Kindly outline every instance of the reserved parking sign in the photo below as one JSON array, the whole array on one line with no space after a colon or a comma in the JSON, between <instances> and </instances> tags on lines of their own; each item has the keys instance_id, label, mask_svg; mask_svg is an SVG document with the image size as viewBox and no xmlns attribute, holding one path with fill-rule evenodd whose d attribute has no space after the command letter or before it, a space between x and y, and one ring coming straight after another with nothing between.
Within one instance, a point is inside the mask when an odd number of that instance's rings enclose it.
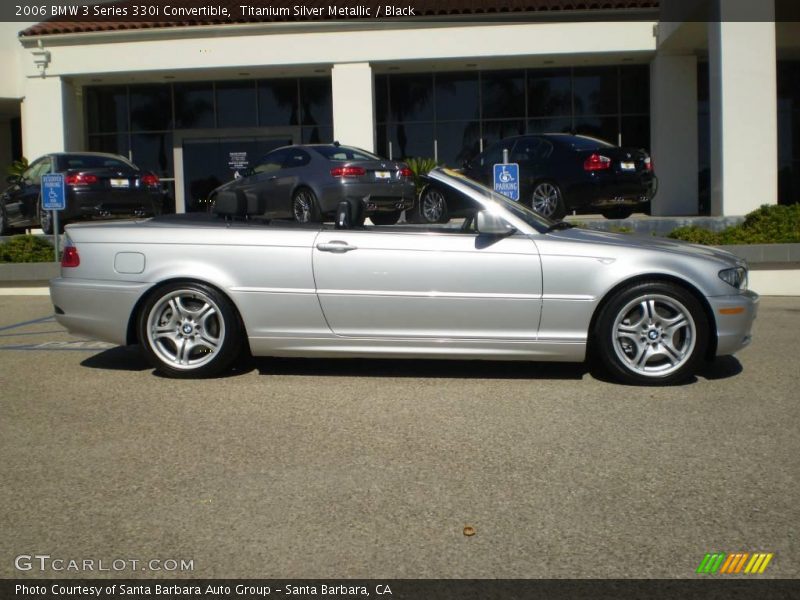
<instances>
[{"instance_id":1,"label":"reserved parking sign","mask_svg":"<svg viewBox=\"0 0 800 600\"><path fill-rule=\"evenodd\" d=\"M64 210L66 206L64 179L63 174L59 173L44 174L41 179L41 198L43 210Z\"/></svg>"},{"instance_id":2,"label":"reserved parking sign","mask_svg":"<svg viewBox=\"0 0 800 600\"><path fill-rule=\"evenodd\" d=\"M504 195L515 201L519 201L520 197L520 189L519 166L518 163L494 164L493 190Z\"/></svg>"}]
</instances>

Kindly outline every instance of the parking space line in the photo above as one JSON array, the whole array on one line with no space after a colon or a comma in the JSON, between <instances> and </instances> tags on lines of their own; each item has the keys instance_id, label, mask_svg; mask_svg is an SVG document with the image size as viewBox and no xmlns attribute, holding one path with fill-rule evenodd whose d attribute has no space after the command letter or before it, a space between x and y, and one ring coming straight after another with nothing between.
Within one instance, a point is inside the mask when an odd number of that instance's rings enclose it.
<instances>
[{"instance_id":1,"label":"parking space line","mask_svg":"<svg viewBox=\"0 0 800 600\"><path fill-rule=\"evenodd\" d=\"M55 321L54 315L49 315L44 317L1 327L0 326L0 331L5 331L18 328L23 327L27 325L31 325L50 321L53 322Z\"/></svg>"}]
</instances>

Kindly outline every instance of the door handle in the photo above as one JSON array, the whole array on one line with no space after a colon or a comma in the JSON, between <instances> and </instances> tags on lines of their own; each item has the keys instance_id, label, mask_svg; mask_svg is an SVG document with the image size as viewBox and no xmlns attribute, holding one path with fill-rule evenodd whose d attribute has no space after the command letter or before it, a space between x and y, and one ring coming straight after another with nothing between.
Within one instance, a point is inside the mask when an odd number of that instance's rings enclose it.
<instances>
[{"instance_id":1,"label":"door handle","mask_svg":"<svg viewBox=\"0 0 800 600\"><path fill-rule=\"evenodd\" d=\"M345 253L357 249L357 247L348 244L344 241L335 240L328 243L320 243L316 245L316 248L321 251L327 252L340 253Z\"/></svg>"}]
</instances>

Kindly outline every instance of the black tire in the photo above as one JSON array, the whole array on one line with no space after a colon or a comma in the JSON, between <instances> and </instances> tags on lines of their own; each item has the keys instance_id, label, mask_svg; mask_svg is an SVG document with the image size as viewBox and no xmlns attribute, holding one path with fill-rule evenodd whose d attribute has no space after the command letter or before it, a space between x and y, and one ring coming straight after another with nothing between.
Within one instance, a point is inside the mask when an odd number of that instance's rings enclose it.
<instances>
[{"instance_id":1,"label":"black tire","mask_svg":"<svg viewBox=\"0 0 800 600\"><path fill-rule=\"evenodd\" d=\"M370 219L374 225L382 226L389 225L393 225L397 223L401 215L401 211L392 211L394 212L375 213L369 216Z\"/></svg>"},{"instance_id":2,"label":"black tire","mask_svg":"<svg viewBox=\"0 0 800 600\"><path fill-rule=\"evenodd\" d=\"M533 210L546 217L553 220L560 220L566 215L566 209L562 193L558 185L551 181L540 181L535 184L530 195L530 206Z\"/></svg>"},{"instance_id":3,"label":"black tire","mask_svg":"<svg viewBox=\"0 0 800 600\"><path fill-rule=\"evenodd\" d=\"M160 373L173 378L200 378L216 376L229 369L242 352L243 330L239 317L231 302L218 290L208 285L194 282L174 282L159 288L152 293L143 305L137 317L138 338L146 358Z\"/></svg>"},{"instance_id":4,"label":"black tire","mask_svg":"<svg viewBox=\"0 0 800 600\"><path fill-rule=\"evenodd\" d=\"M0 236L4 236L10 234L11 229L8 224L8 221L6 207L4 202L0 200Z\"/></svg>"},{"instance_id":5,"label":"black tire","mask_svg":"<svg viewBox=\"0 0 800 600\"><path fill-rule=\"evenodd\" d=\"M633 213L633 209L629 207L623 206L607 209L600 212L607 219L625 219L629 217Z\"/></svg>"},{"instance_id":6,"label":"black tire","mask_svg":"<svg viewBox=\"0 0 800 600\"><path fill-rule=\"evenodd\" d=\"M43 233L49 235L53 234L54 223L53 220L53 211L43 210L42 211L40 203L38 210L38 221ZM64 233L64 228L66 224L59 218L58 229L58 234Z\"/></svg>"},{"instance_id":7,"label":"black tire","mask_svg":"<svg viewBox=\"0 0 800 600\"><path fill-rule=\"evenodd\" d=\"M450 220L447 196L441 189L434 185L429 184L423 188L416 204L411 211L412 220L417 223L434 224L441 224L446 223Z\"/></svg>"},{"instance_id":8,"label":"black tire","mask_svg":"<svg viewBox=\"0 0 800 600\"><path fill-rule=\"evenodd\" d=\"M304 187L295 191L292 200L292 216L294 220L300 223L321 222L322 220L320 209L316 196L310 188Z\"/></svg>"},{"instance_id":9,"label":"black tire","mask_svg":"<svg viewBox=\"0 0 800 600\"><path fill-rule=\"evenodd\" d=\"M592 351L614 379L634 385L668 385L682 382L691 377L705 358L709 341L709 323L701 303L691 292L676 284L658 281L646 281L631 285L616 292L603 306L598 316L592 340Z\"/></svg>"}]
</instances>

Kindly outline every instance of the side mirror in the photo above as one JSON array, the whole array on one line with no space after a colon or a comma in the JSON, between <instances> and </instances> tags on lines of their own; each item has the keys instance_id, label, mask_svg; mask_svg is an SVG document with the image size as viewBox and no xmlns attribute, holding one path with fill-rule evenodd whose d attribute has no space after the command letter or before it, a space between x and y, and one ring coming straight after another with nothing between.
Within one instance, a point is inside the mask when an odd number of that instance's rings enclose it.
<instances>
[{"instance_id":1,"label":"side mirror","mask_svg":"<svg viewBox=\"0 0 800 600\"><path fill-rule=\"evenodd\" d=\"M516 230L500 217L486 210L480 210L476 216L476 229L479 234L496 236L507 235Z\"/></svg>"}]
</instances>

